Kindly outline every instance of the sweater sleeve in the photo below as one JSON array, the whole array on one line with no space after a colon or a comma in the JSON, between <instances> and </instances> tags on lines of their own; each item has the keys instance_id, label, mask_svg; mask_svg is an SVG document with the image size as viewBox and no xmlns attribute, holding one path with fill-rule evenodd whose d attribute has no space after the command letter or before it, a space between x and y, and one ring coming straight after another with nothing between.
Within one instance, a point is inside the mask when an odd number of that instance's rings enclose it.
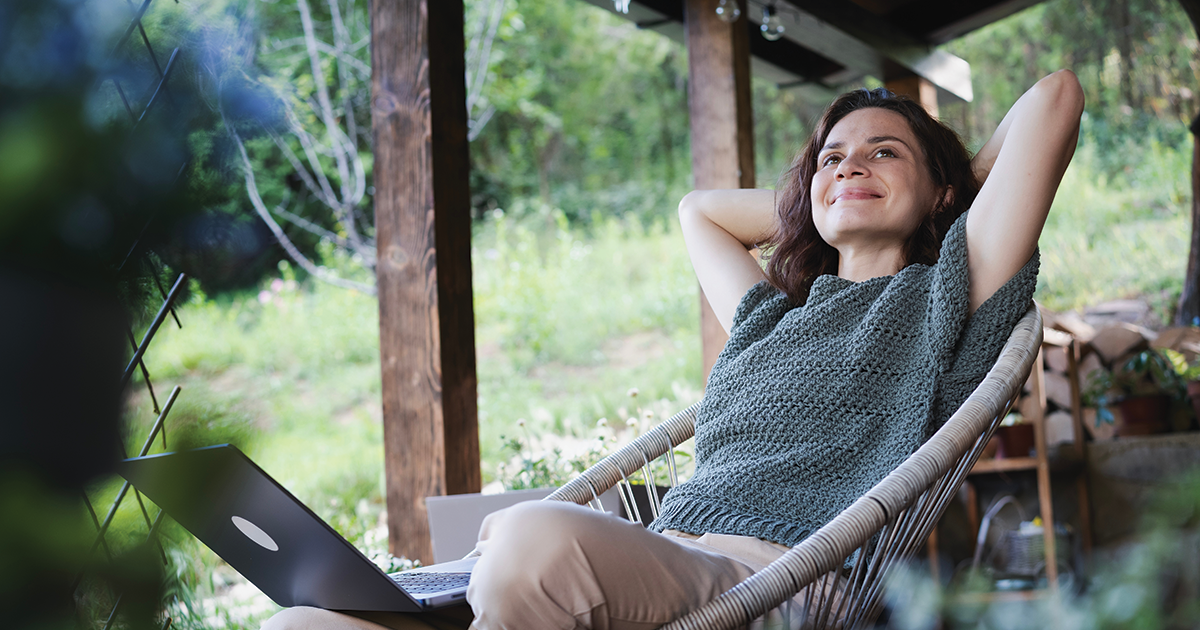
<instances>
[{"instance_id":1,"label":"sweater sleeve","mask_svg":"<svg viewBox=\"0 0 1200 630\"><path fill-rule=\"evenodd\" d=\"M966 216L965 212L952 225L943 241L937 263L933 266L926 326L931 353L938 373L944 373L950 368L954 353L969 314L969 281L967 261L967 245L965 232Z\"/></svg>"},{"instance_id":2,"label":"sweater sleeve","mask_svg":"<svg viewBox=\"0 0 1200 630\"><path fill-rule=\"evenodd\" d=\"M778 295L779 291L771 285L766 280L762 280L748 290L746 294L742 297L736 309L731 326L731 334L749 319L756 312L761 310L768 298Z\"/></svg>"},{"instance_id":3,"label":"sweater sleeve","mask_svg":"<svg viewBox=\"0 0 1200 630\"><path fill-rule=\"evenodd\" d=\"M964 214L956 222L944 241L931 295L930 326L940 330L952 330L953 334L939 338L935 331L933 340L941 344L936 350L940 368L935 405L935 428L947 419L971 393L994 363L1013 328L1029 307L1036 287L1040 258L1037 250L1021 269L981 305L972 315L969 311L969 283L967 273L967 249Z\"/></svg>"}]
</instances>

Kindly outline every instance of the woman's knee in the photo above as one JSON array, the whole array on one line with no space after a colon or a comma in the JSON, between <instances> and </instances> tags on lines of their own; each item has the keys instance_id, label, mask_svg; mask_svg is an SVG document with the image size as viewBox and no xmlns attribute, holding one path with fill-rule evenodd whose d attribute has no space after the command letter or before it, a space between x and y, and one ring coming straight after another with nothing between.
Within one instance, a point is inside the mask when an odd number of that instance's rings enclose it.
<instances>
[{"instance_id":1,"label":"woman's knee","mask_svg":"<svg viewBox=\"0 0 1200 630\"><path fill-rule=\"evenodd\" d=\"M587 535L591 528L589 522L597 516L586 508L559 502L526 502L506 509L498 518L485 524L481 544L482 556L491 560L506 560L519 561L519 566L529 573L543 563L553 563L564 554L575 548L578 539ZM475 575L481 570L503 570L511 567L512 562L494 562L481 560L482 567L477 567Z\"/></svg>"},{"instance_id":2,"label":"woman's knee","mask_svg":"<svg viewBox=\"0 0 1200 630\"><path fill-rule=\"evenodd\" d=\"M501 518L490 524L481 558L472 575L468 598L476 612L486 610L493 615L511 607L536 606L536 601L557 600L566 594L555 593L555 584L576 585L592 582L588 575L565 575L585 571L589 565L584 559L584 542L595 535L596 519L608 518L579 506L554 502L528 502L509 508Z\"/></svg>"}]
</instances>

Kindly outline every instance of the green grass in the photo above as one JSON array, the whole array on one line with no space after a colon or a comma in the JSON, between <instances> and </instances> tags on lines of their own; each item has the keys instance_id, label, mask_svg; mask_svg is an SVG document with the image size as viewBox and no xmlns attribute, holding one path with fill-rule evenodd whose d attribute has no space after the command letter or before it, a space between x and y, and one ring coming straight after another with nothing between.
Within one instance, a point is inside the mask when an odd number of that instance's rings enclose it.
<instances>
[{"instance_id":1,"label":"green grass","mask_svg":"<svg viewBox=\"0 0 1200 630\"><path fill-rule=\"evenodd\" d=\"M1060 187L1040 241L1042 265L1036 298L1052 310L1078 309L1107 300L1148 295L1164 316L1180 295L1190 240L1190 151L1170 149L1154 142L1130 149L1130 166L1114 177L1105 174L1094 151L1086 144L1077 154Z\"/></svg>"},{"instance_id":2,"label":"green grass","mask_svg":"<svg viewBox=\"0 0 1200 630\"><path fill-rule=\"evenodd\" d=\"M697 287L676 228L610 220L596 222L588 235L568 228L560 213L548 211L519 221L497 214L477 226L473 250L477 334L481 452L485 482L495 482L502 462L515 459L505 440L521 436L524 458L539 458L559 447L570 456L595 444L594 436L628 432L624 420L647 410L661 417L699 399L700 387ZM161 403L174 385L184 388L166 423L170 448L230 442L239 446L349 540L370 553L386 552L386 534L381 522L384 495L377 301L372 297L314 282L298 284L285 264L278 279L265 282L261 291L210 299L198 294L179 310L182 330L167 322L145 359ZM240 581L214 555L175 525L166 529L175 592L184 627L252 627L276 609L233 588ZM127 450L136 453L156 415L141 378L132 383L127 408ZM133 540L142 517L133 501L127 501L114 522L114 537ZM103 511L119 487L115 482L92 489L93 502ZM612 418L610 429L596 429L599 418ZM632 386L641 390L635 401L626 394ZM160 439L150 452L164 450Z\"/></svg>"}]
</instances>

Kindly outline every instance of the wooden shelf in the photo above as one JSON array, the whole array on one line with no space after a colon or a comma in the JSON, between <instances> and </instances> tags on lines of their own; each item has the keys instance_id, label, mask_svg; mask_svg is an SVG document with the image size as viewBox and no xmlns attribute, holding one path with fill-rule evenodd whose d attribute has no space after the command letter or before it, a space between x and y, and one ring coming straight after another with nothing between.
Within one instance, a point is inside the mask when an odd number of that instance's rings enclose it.
<instances>
[{"instance_id":1,"label":"wooden shelf","mask_svg":"<svg viewBox=\"0 0 1200 630\"><path fill-rule=\"evenodd\" d=\"M1036 470L1038 465L1038 459L1033 457L1020 457L1013 458L978 460L969 474L979 474L1026 470Z\"/></svg>"}]
</instances>

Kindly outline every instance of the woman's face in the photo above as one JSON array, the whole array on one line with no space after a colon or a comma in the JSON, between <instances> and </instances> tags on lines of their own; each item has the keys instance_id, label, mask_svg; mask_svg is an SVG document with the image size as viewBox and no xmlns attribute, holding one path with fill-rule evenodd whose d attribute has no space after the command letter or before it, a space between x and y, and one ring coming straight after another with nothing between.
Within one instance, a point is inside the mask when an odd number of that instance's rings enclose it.
<instances>
[{"instance_id":1,"label":"woman's face","mask_svg":"<svg viewBox=\"0 0 1200 630\"><path fill-rule=\"evenodd\" d=\"M941 194L930 177L924 153L906 119L896 112L879 108L866 108L849 113L835 125L818 155L817 169L810 190L815 225L824 240L844 254L844 247L888 249L903 245L933 208Z\"/></svg>"}]
</instances>

